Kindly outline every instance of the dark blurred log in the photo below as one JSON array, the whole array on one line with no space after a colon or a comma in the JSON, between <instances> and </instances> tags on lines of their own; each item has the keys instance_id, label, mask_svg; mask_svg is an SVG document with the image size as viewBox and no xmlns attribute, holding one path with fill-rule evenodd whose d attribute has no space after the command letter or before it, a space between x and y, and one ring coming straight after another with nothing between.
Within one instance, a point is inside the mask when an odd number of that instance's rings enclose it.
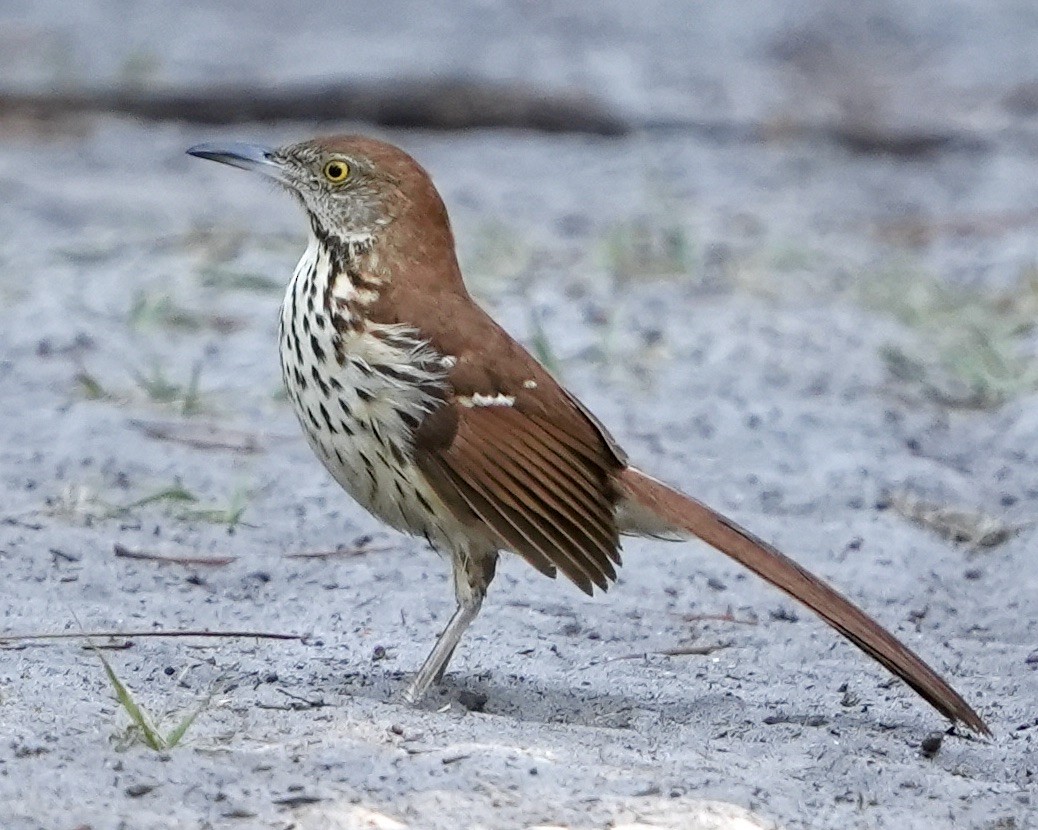
<instances>
[{"instance_id":1,"label":"dark blurred log","mask_svg":"<svg viewBox=\"0 0 1038 830\"><path fill-rule=\"evenodd\" d=\"M0 118L47 121L88 114L119 114L150 121L176 120L200 124L223 125L293 121L357 121L389 127L452 131L470 129L522 129L550 133L584 133L605 136L623 136L634 130L692 133L722 144L796 142L835 144L855 154L916 158L945 152L986 150L993 137L947 125L884 124L837 120L828 124L788 119L773 121L739 121L723 118L669 118L629 121L612 111L600 100L578 91L537 89L523 84L467 79L401 79L378 81L283 85L267 87L243 84L173 88L71 89L30 92L0 89Z\"/></svg>"},{"instance_id":2,"label":"dark blurred log","mask_svg":"<svg viewBox=\"0 0 1038 830\"><path fill-rule=\"evenodd\" d=\"M41 119L82 113L110 113L128 115L148 120L172 120L219 125L261 122L343 120L363 121L388 127L451 130L482 128L526 129L547 132L577 132L608 136L624 135L631 130L627 122L593 97L579 92L541 90L521 84L463 79L431 80L400 80L284 85L268 87L242 84L172 88L89 89L24 92L0 90L0 117L15 116Z\"/></svg>"},{"instance_id":3,"label":"dark blurred log","mask_svg":"<svg viewBox=\"0 0 1038 830\"><path fill-rule=\"evenodd\" d=\"M855 155L886 156L906 159L923 158L946 152L982 152L989 149L996 137L950 125L897 125L836 120L828 123L791 118L757 121L739 121L728 119L665 119L651 119L635 125L640 129L653 132L690 133L721 144L770 144L795 143L838 146ZM1028 134L1012 133L1013 138L1028 139ZM1010 131L1002 131L999 138L1010 136Z\"/></svg>"}]
</instances>

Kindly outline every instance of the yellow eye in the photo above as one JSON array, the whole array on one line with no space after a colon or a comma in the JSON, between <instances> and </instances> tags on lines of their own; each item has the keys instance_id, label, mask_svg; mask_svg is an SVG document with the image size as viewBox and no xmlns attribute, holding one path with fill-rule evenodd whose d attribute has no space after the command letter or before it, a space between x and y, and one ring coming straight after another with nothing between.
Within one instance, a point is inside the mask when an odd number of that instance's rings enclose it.
<instances>
[{"instance_id":1,"label":"yellow eye","mask_svg":"<svg viewBox=\"0 0 1038 830\"><path fill-rule=\"evenodd\" d=\"M323 168L323 174L328 181L335 184L341 183L347 179L350 173L349 165L345 161L339 160L333 160L326 163Z\"/></svg>"}]
</instances>

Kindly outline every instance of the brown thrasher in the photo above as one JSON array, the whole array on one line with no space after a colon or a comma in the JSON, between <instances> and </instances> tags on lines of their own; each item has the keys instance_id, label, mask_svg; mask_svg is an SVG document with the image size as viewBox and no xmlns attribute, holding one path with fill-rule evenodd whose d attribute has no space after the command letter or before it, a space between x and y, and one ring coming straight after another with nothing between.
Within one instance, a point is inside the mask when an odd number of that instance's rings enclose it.
<instances>
[{"instance_id":1,"label":"brown thrasher","mask_svg":"<svg viewBox=\"0 0 1038 830\"><path fill-rule=\"evenodd\" d=\"M441 676L462 635L478 613L502 551L513 551L550 578L560 571L585 592L608 588L620 563L620 534L698 537L806 605L850 641L902 679L946 717L989 735L985 722L938 674L869 616L788 557L713 510L629 465L626 455L596 418L472 300L463 283L446 209L428 174L406 152L378 140L340 135L272 149L243 144L201 144L188 150L189 154L257 172L278 181L302 204L310 223L309 242L288 287L280 317L280 355L284 382L310 445L337 482L368 511L396 529L423 537L452 562L457 609L404 695L416 703Z\"/></svg>"}]
</instances>

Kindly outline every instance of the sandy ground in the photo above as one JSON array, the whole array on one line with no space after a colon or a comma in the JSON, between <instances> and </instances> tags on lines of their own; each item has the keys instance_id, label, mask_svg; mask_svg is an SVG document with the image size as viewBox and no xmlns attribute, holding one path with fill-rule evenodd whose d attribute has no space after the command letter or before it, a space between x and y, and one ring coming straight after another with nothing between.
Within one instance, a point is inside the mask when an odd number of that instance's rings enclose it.
<instances>
[{"instance_id":1,"label":"sandy ground","mask_svg":"<svg viewBox=\"0 0 1038 830\"><path fill-rule=\"evenodd\" d=\"M247 176L184 156L186 145L227 136L277 144L316 131L306 124L225 131L104 119L58 125L0 124L0 633L211 629L296 634L300 639L97 639L114 671L167 732L193 710L199 713L178 746L158 753L142 745L94 653L75 640L0 644L0 828L202 828L712 827L1022 829L1038 823L1038 570L1034 565L1038 399L1027 377L1010 377L986 406L966 406L935 365L971 326L1007 327L995 344L1034 357L1024 319L1038 222L1030 116L999 102L1036 68L1026 59L1038 22L1025 4L989 20L957 5L938 24L882 4L861 15L789 4L769 16L704 8L699 27L682 26L681 4L658 4L647 17L606 5L600 18L528 4L453 4L439 17L426 6L311 3L286 22L269 10L189 4L171 36L156 4L1 5L0 63L10 80L45 87L67 64L99 84L135 71L184 82L222 74L265 78L372 71L377 56L404 72L468 71L583 84L638 117L694 112L768 123L847 117L832 89L838 70L864 78L885 123L970 129L984 141L915 159L855 154L836 142L729 141L695 132L651 132L614 140L499 133L388 133L433 171L453 215L463 263L475 293L525 343L546 342L561 374L642 465L730 514L839 586L941 669L990 722L993 741L950 735L932 758L919 745L945 722L801 609L702 546L631 541L617 587L594 601L508 560L442 688L419 710L394 701L453 608L446 567L420 543L381 531L318 467L279 392L274 333L280 291L301 249L303 223L287 199ZM941 505L981 512L1009 537L988 548L950 541L910 517L947 527ZM114 546L164 557L233 557L224 565L168 564L115 556ZM932 298L950 285L975 293L949 311ZM668 649L723 646L706 655L666 656ZM309 38L327 48L303 54L288 48ZM923 312L894 314L918 294ZM195 501L149 498L174 489Z\"/></svg>"}]
</instances>

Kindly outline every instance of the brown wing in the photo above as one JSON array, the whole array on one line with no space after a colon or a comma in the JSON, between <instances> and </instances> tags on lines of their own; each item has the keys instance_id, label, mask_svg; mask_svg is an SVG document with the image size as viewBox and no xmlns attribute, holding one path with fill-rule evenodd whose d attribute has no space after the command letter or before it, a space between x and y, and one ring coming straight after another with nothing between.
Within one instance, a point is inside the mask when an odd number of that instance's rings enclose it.
<instances>
[{"instance_id":1,"label":"brown wing","mask_svg":"<svg viewBox=\"0 0 1038 830\"><path fill-rule=\"evenodd\" d=\"M609 471L601 457L542 417L524 414L511 406L466 407L454 401L431 417L437 421L454 421L450 443L436 447L420 441L416 461L446 504L463 503L499 537L503 547L518 553L543 572L552 575L555 567L589 594L595 585L604 591L616 575L615 565L620 564L618 532L608 484Z\"/></svg>"},{"instance_id":2,"label":"brown wing","mask_svg":"<svg viewBox=\"0 0 1038 830\"><path fill-rule=\"evenodd\" d=\"M386 267L408 278L388 281L370 313L375 322L406 325L440 354L454 358L443 403L424 419L415 436L415 461L441 499L464 521L487 528L503 548L517 552L542 572L553 576L557 568L588 594L596 586L606 590L620 562L613 479L626 464L621 452L601 425L551 377L541 365L474 303L464 290L453 256L453 246L444 220L447 235L416 250L413 246L385 252Z\"/></svg>"},{"instance_id":3,"label":"brown wing","mask_svg":"<svg viewBox=\"0 0 1038 830\"><path fill-rule=\"evenodd\" d=\"M416 436L416 462L444 502L475 517L495 534L502 547L521 555L542 572L553 576L556 568L588 594L597 586L604 591L615 578L620 556L612 478L624 466L610 439L538 362L467 298L465 302L442 301L439 311L446 312L451 325L436 325L445 315L427 321L419 330L438 352L457 358L450 374L447 401L424 421Z\"/></svg>"}]
</instances>

